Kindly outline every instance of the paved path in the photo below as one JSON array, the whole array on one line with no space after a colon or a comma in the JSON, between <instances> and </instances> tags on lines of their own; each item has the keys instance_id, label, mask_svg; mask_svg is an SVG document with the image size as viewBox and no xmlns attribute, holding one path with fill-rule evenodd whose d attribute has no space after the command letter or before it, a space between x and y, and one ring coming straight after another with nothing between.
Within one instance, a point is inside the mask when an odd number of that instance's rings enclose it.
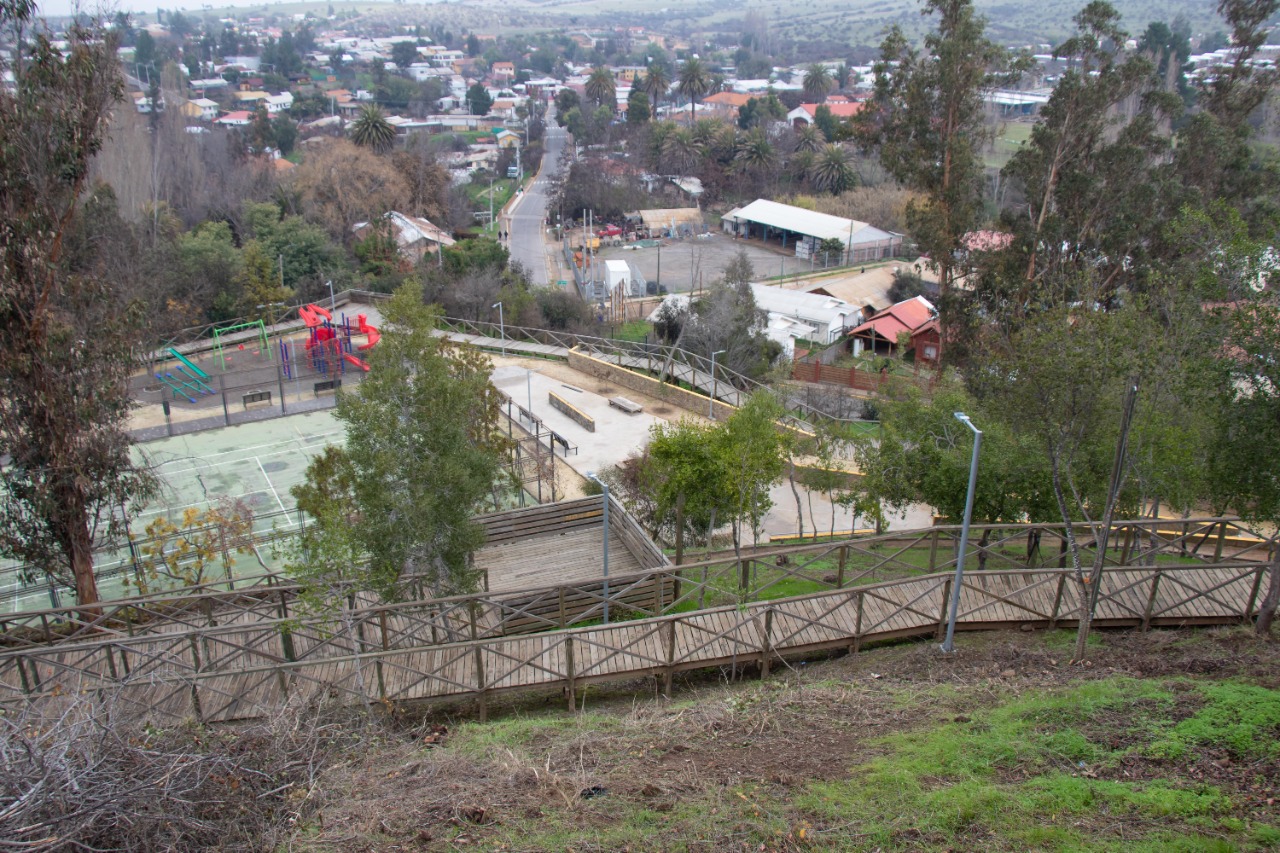
<instances>
[{"instance_id":1,"label":"paved path","mask_svg":"<svg viewBox=\"0 0 1280 853\"><path fill-rule=\"evenodd\" d=\"M504 218L509 232L508 246L512 260L520 263L526 270L535 286L544 287L551 283L548 264L545 223L550 193L559 171L560 157L568 138L567 131L553 125L549 114L544 135L544 153L540 172L524 192L510 205Z\"/></svg>"}]
</instances>

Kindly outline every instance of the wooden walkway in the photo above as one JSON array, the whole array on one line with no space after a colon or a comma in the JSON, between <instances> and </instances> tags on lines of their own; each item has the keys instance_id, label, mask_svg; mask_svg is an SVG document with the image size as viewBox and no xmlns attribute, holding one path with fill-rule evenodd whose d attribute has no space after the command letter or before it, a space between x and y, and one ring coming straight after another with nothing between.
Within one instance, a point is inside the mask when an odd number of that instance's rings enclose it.
<instances>
[{"instance_id":1,"label":"wooden walkway","mask_svg":"<svg viewBox=\"0 0 1280 853\"><path fill-rule=\"evenodd\" d=\"M320 632L268 623L232 631L203 631L25 650L0 656L0 710L34 704L55 714L69 698L90 693L115 698L156 721L224 721L263 716L291 697L359 704L473 699L483 716L488 698L510 692L560 690L572 708L576 691L585 684L650 676L660 678L668 692L675 672L724 665L758 665L764 674L783 656L836 648L856 651L867 643L898 637L936 636L944 626L953 575L939 574L771 601L525 635L483 636L475 602L452 610L443 602L431 620L390 619L386 610L337 644ZM1114 568L1104 575L1095 625L1141 627L1240 623L1251 619L1260 600L1265 565L1247 564ZM962 630L1072 625L1079 611L1079 586L1067 569L968 572L961 591L959 625Z\"/></svg>"}]
</instances>

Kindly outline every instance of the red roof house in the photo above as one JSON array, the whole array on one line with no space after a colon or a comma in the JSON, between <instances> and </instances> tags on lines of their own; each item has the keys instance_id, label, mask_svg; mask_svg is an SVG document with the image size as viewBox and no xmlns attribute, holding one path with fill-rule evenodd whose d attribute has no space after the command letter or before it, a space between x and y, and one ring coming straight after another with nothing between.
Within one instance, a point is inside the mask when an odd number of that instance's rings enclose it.
<instances>
[{"instance_id":1,"label":"red roof house","mask_svg":"<svg viewBox=\"0 0 1280 853\"><path fill-rule=\"evenodd\" d=\"M936 312L933 305L921 295L886 308L849 332L855 356L865 348L875 352L893 354L898 346L899 334L913 335L917 330L923 332L925 326L932 322L936 326Z\"/></svg>"}]
</instances>

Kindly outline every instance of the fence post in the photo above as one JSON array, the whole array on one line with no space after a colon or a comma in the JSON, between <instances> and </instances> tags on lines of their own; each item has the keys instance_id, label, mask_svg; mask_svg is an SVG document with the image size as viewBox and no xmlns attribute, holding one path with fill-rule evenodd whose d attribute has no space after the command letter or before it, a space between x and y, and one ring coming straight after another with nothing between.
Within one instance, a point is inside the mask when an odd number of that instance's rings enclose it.
<instances>
[{"instance_id":1,"label":"fence post","mask_svg":"<svg viewBox=\"0 0 1280 853\"><path fill-rule=\"evenodd\" d=\"M666 665L663 680L663 695L670 700L672 690L676 647L676 629L679 618L672 618L667 623L666 652Z\"/></svg>"},{"instance_id":2,"label":"fence post","mask_svg":"<svg viewBox=\"0 0 1280 853\"><path fill-rule=\"evenodd\" d=\"M470 639L473 644L477 691L478 715L481 722L485 722L487 718L487 690L485 684L485 679L482 648L477 639L477 604L474 599L468 602Z\"/></svg>"},{"instance_id":3,"label":"fence post","mask_svg":"<svg viewBox=\"0 0 1280 853\"><path fill-rule=\"evenodd\" d=\"M661 615L664 608L664 595L666 579L666 574L660 571L654 573L653 577L654 589L654 606L652 615L657 616Z\"/></svg>"},{"instance_id":4,"label":"fence post","mask_svg":"<svg viewBox=\"0 0 1280 853\"><path fill-rule=\"evenodd\" d=\"M940 639L943 635L946 627L952 588L954 578L947 578L944 585L942 604L938 621L935 633L935 639Z\"/></svg>"},{"instance_id":5,"label":"fence post","mask_svg":"<svg viewBox=\"0 0 1280 853\"><path fill-rule=\"evenodd\" d=\"M230 426L229 412L225 386L225 374L219 373L219 388L224 414L224 419L225 425Z\"/></svg>"},{"instance_id":6,"label":"fence post","mask_svg":"<svg viewBox=\"0 0 1280 853\"><path fill-rule=\"evenodd\" d=\"M765 610L765 614L762 640L761 645L761 653L760 676L762 680L769 675L770 665L770 660L772 652L771 641L771 634L774 610L771 606Z\"/></svg>"},{"instance_id":7,"label":"fence post","mask_svg":"<svg viewBox=\"0 0 1280 853\"><path fill-rule=\"evenodd\" d=\"M839 549L837 577L836 589L842 589L843 587L847 560L848 550L848 545L842 545Z\"/></svg>"},{"instance_id":8,"label":"fence post","mask_svg":"<svg viewBox=\"0 0 1280 853\"><path fill-rule=\"evenodd\" d=\"M940 531L935 528L932 533L929 557L929 572L933 573L936 569L936 557L939 544Z\"/></svg>"},{"instance_id":9,"label":"fence post","mask_svg":"<svg viewBox=\"0 0 1280 853\"><path fill-rule=\"evenodd\" d=\"M1058 620L1058 614L1064 590L1066 579L1066 573L1060 573L1055 596L1054 603L1049 622L1049 627L1054 629Z\"/></svg>"},{"instance_id":10,"label":"fence post","mask_svg":"<svg viewBox=\"0 0 1280 853\"><path fill-rule=\"evenodd\" d=\"M1133 540L1133 529L1132 525L1126 525L1120 561L1120 565L1127 565L1129 560L1131 547Z\"/></svg>"},{"instance_id":11,"label":"fence post","mask_svg":"<svg viewBox=\"0 0 1280 853\"><path fill-rule=\"evenodd\" d=\"M381 647L384 652L389 650L389 643L387 629L387 620L386 609L379 610L379 617L381 640ZM380 656L375 663L375 667L379 686L380 699L386 700L386 691L383 664Z\"/></svg>"},{"instance_id":12,"label":"fence post","mask_svg":"<svg viewBox=\"0 0 1280 853\"><path fill-rule=\"evenodd\" d=\"M566 691L568 710L576 713L577 709L575 694L575 669L573 636L569 635L565 639Z\"/></svg>"},{"instance_id":13,"label":"fence post","mask_svg":"<svg viewBox=\"0 0 1280 853\"><path fill-rule=\"evenodd\" d=\"M856 611L853 641L851 645L851 652L856 653L860 650L862 633L862 628L864 605L864 593L859 589L854 595L856 599Z\"/></svg>"},{"instance_id":14,"label":"fence post","mask_svg":"<svg viewBox=\"0 0 1280 853\"><path fill-rule=\"evenodd\" d=\"M1273 561L1273 554L1269 552L1269 558L1267 564L1258 567L1255 571L1255 577L1251 592L1247 602L1243 616L1243 621L1247 623L1252 619L1254 604L1257 598L1266 569Z\"/></svg>"},{"instance_id":15,"label":"fence post","mask_svg":"<svg viewBox=\"0 0 1280 853\"><path fill-rule=\"evenodd\" d=\"M15 660L19 675L22 690L25 694L29 694L33 692L32 684L29 680L24 662L26 660L25 656L17 656ZM34 671L34 663L33 665L33 673Z\"/></svg>"},{"instance_id":16,"label":"fence post","mask_svg":"<svg viewBox=\"0 0 1280 853\"><path fill-rule=\"evenodd\" d=\"M1158 568L1153 575L1151 589L1145 606L1141 629L1144 633L1149 630L1154 604L1157 596L1159 584L1161 577L1161 572Z\"/></svg>"},{"instance_id":17,"label":"fence post","mask_svg":"<svg viewBox=\"0 0 1280 853\"><path fill-rule=\"evenodd\" d=\"M1226 532L1226 522L1220 522L1218 528L1218 533L1215 548L1214 558L1213 562L1216 564L1221 562L1222 554Z\"/></svg>"}]
</instances>

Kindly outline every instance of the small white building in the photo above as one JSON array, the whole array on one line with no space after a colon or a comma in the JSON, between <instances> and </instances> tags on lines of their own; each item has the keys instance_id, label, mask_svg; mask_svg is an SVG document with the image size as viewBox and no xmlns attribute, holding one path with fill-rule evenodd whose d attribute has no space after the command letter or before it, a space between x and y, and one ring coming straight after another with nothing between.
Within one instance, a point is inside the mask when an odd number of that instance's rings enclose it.
<instances>
[{"instance_id":1,"label":"small white building","mask_svg":"<svg viewBox=\"0 0 1280 853\"><path fill-rule=\"evenodd\" d=\"M268 95L263 102L268 113L272 115L287 111L291 108L294 99L292 93L288 92L275 95Z\"/></svg>"}]
</instances>

